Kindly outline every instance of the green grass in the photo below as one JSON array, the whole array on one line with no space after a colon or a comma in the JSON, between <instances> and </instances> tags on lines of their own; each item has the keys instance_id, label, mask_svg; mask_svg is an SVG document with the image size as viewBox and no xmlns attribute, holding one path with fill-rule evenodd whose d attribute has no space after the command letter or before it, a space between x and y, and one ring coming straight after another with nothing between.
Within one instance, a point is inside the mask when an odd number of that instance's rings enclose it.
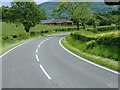
<instances>
[{"instance_id":1,"label":"green grass","mask_svg":"<svg viewBox=\"0 0 120 90\"><path fill-rule=\"evenodd\" d=\"M76 46L74 46L70 43L72 42L73 43L70 39L67 39L71 37L69 36L67 37L62 40L62 44L69 50L78 55L91 61L104 66L114 70L119 71L120 71L120 70L118 70L118 62L115 61L111 59L100 57L102 56L98 56L87 53L78 48L75 47L79 45L81 49L82 48L84 51L84 46L83 45L85 44L78 43L76 42L78 41L74 42Z\"/></svg>"},{"instance_id":2,"label":"green grass","mask_svg":"<svg viewBox=\"0 0 120 90\"><path fill-rule=\"evenodd\" d=\"M101 64L102 62L102 65L109 67L115 70L118 70L116 66L117 66L117 62L116 62L112 60L110 60L106 58L95 56L88 54L89 53L93 54L95 53L98 53L98 56L99 54L100 53L102 53L97 51L99 48L100 47L95 47L97 48L93 50L91 50L85 51L88 53L83 52L86 48L85 46L87 45L84 43L80 43L79 41L75 41L73 40L72 42L72 38L70 41L68 38L69 42L69 45L68 43L67 41L65 41L67 46L67 44L68 44L68 48L69 47L77 46L77 48L74 48L73 51L74 52L79 54L80 52L83 56L84 57L89 57L87 58L93 61ZM15 24L11 24L3 22L2 23L2 36L7 36L21 34L26 34L23 26L20 23L16 28L16 25ZM12 42L13 43L7 43L9 42L3 44L0 44L0 50L1 51L0 54L2 54L15 46L27 41L40 36L42 35L36 35L34 36L30 36L29 38L17 40L17 39ZM31 28L30 31L30 32L34 31L38 32L41 31L50 30L50 31L54 29L71 28L69 27L76 28L73 26L61 26L45 25L38 25L40 24L36 25L36 26ZM80 29L79 33L87 36L96 37L100 37L106 35L113 34L117 35L117 31L115 34L114 31L110 32L111 31L107 32L101 33L102 32L94 33L90 31L86 31L82 29ZM58 32L50 32L43 35L45 35L59 33L61 33L61 31L56 31ZM0 40L0 43L3 41L1 40ZM70 43L72 45L70 46L69 46ZM1 38L1 34L0 36ZM96 52L94 51L96 50L96 51Z\"/></svg>"},{"instance_id":3,"label":"green grass","mask_svg":"<svg viewBox=\"0 0 120 90\"><path fill-rule=\"evenodd\" d=\"M16 27L16 24L10 23L12 24L4 22L0 22L0 24L2 27L2 29L0 29L0 33L1 31L0 36L0 54L3 54L4 53L15 46L27 41L40 36L45 35L52 34L61 33L61 31L54 32L50 32L42 34L31 36L26 34L26 33L22 24L18 24ZM30 31L30 32L34 32L32 31L36 32L48 30L50 31L54 29L59 29L68 28L72 28L70 27L74 28L74 26L61 26L47 25L41 25L40 24L36 25L37 26L31 28ZM2 42L2 37L5 36L5 37L8 36L11 38L11 35L20 35L18 34L22 34L22 37L15 39L12 38L11 40L3 41ZM29 38L26 38L27 37Z\"/></svg>"},{"instance_id":4,"label":"green grass","mask_svg":"<svg viewBox=\"0 0 120 90\"><path fill-rule=\"evenodd\" d=\"M2 24L2 36L7 35L11 35L16 34L25 33L25 32L24 28L22 24L18 24L17 28L16 25L17 24L10 23L12 24L9 23L1 22ZM35 31L41 31L50 30L57 29L68 28L72 27L72 28L75 26L62 26L48 25L43 25L38 24L34 27L31 27L30 32Z\"/></svg>"},{"instance_id":5,"label":"green grass","mask_svg":"<svg viewBox=\"0 0 120 90\"><path fill-rule=\"evenodd\" d=\"M112 31L108 33L98 34L92 35L85 33L84 34L80 32L76 32L70 35L73 35L66 38L72 46L74 46L79 49L85 52L95 55L101 56L103 57L112 59L116 61L119 61L118 53L119 47L119 38L120 38L118 34L120 31L112 32ZM89 39L86 41L85 40L87 36L87 38L91 37L92 39L93 40ZM78 34L80 36L75 36ZM118 41L118 45L117 43Z\"/></svg>"}]
</instances>

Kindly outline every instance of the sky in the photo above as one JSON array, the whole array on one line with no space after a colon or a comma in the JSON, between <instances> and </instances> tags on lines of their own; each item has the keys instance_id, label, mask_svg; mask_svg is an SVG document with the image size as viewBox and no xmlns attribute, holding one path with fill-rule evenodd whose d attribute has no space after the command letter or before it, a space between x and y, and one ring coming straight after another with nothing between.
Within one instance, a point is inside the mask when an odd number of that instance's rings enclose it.
<instances>
[{"instance_id":1,"label":"sky","mask_svg":"<svg viewBox=\"0 0 120 90\"><path fill-rule=\"evenodd\" d=\"M14 1L12 0L1 0L0 3L2 3L2 5L6 6L10 6L10 2ZM37 3L35 4L40 4L48 1L50 0L33 0ZM26 0L22 0L24 1Z\"/></svg>"},{"instance_id":2,"label":"sky","mask_svg":"<svg viewBox=\"0 0 120 90\"><path fill-rule=\"evenodd\" d=\"M56 1L63 2L67 2L65 1L70 2L74 2L72 1L76 2L80 2L78 1L83 2L92 2L90 1L97 2L103 2L105 0L52 0L52 1L52 2ZM1 0L0 2L2 2L2 5L6 6L10 6L10 2L14 1L12 0ZM36 3L36 4L40 4L46 2L51 1L51 0L34 0ZM24 1L22 2L28 1L30 0L17 0L20 1ZM115 0L113 0L113 1L114 1Z\"/></svg>"}]
</instances>

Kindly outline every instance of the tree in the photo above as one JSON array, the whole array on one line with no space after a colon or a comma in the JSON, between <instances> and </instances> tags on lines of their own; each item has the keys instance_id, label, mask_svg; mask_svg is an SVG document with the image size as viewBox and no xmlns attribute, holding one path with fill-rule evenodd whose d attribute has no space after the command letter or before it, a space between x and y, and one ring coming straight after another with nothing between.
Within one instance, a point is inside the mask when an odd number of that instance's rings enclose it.
<instances>
[{"instance_id":1,"label":"tree","mask_svg":"<svg viewBox=\"0 0 120 90\"><path fill-rule=\"evenodd\" d=\"M33 27L40 22L40 20L45 18L45 14L44 10L35 4L35 2L12 2L11 5L12 7L10 9L11 14L8 16L12 18L9 19L10 22L17 23L22 23L26 32L29 32L30 28Z\"/></svg>"},{"instance_id":2,"label":"tree","mask_svg":"<svg viewBox=\"0 0 120 90\"><path fill-rule=\"evenodd\" d=\"M80 22L83 26L85 30L86 28L85 24L87 20L89 20L92 15L92 13L90 9L89 10L90 3L84 2L85 3L81 2L68 2L66 3L63 2L59 3L57 8L53 11L55 11L56 14L56 12L60 14L57 15L65 13L63 14L65 14L67 18L72 20L76 23L77 27L78 31L79 29Z\"/></svg>"},{"instance_id":3,"label":"tree","mask_svg":"<svg viewBox=\"0 0 120 90\"><path fill-rule=\"evenodd\" d=\"M7 22L9 22L10 16L10 8L7 6L2 6L2 21Z\"/></svg>"},{"instance_id":4,"label":"tree","mask_svg":"<svg viewBox=\"0 0 120 90\"><path fill-rule=\"evenodd\" d=\"M93 28L95 33L97 30L97 26L96 21L97 21L95 17L93 17L92 22Z\"/></svg>"},{"instance_id":5,"label":"tree","mask_svg":"<svg viewBox=\"0 0 120 90\"><path fill-rule=\"evenodd\" d=\"M77 28L79 31L79 23L81 22L82 25L85 30L86 30L86 22L90 19L92 18L92 13L90 9L89 10L90 3L86 3L88 2L84 3L82 1L82 4L81 2L79 6L78 4L78 7L74 10L73 15L74 19L75 18L77 22Z\"/></svg>"},{"instance_id":6,"label":"tree","mask_svg":"<svg viewBox=\"0 0 120 90\"><path fill-rule=\"evenodd\" d=\"M2 20L2 7L0 7L0 23Z\"/></svg>"}]
</instances>

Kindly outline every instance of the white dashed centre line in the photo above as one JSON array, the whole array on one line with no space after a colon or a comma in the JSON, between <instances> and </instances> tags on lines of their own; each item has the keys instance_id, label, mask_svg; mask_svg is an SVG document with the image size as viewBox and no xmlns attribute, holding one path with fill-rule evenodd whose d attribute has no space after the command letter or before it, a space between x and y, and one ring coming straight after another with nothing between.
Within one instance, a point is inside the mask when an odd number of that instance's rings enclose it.
<instances>
[{"instance_id":1,"label":"white dashed centre line","mask_svg":"<svg viewBox=\"0 0 120 90\"><path fill-rule=\"evenodd\" d=\"M38 55L36 53L36 58L38 62L39 60Z\"/></svg>"},{"instance_id":2,"label":"white dashed centre line","mask_svg":"<svg viewBox=\"0 0 120 90\"><path fill-rule=\"evenodd\" d=\"M37 47L40 48L41 44Z\"/></svg>"},{"instance_id":3,"label":"white dashed centre line","mask_svg":"<svg viewBox=\"0 0 120 90\"><path fill-rule=\"evenodd\" d=\"M36 49L36 55L38 53L38 49Z\"/></svg>"},{"instance_id":4,"label":"white dashed centre line","mask_svg":"<svg viewBox=\"0 0 120 90\"><path fill-rule=\"evenodd\" d=\"M52 79L49 75L45 70L41 64L40 67L48 79Z\"/></svg>"},{"instance_id":5,"label":"white dashed centre line","mask_svg":"<svg viewBox=\"0 0 120 90\"><path fill-rule=\"evenodd\" d=\"M45 42L52 38L51 36L50 38L48 38L44 40L39 44L37 49L36 50L36 58L38 62L40 61L38 57L38 51L41 45ZM41 64L40 67L41 68L43 72L46 76L48 79L52 79L49 75L45 70Z\"/></svg>"}]
</instances>

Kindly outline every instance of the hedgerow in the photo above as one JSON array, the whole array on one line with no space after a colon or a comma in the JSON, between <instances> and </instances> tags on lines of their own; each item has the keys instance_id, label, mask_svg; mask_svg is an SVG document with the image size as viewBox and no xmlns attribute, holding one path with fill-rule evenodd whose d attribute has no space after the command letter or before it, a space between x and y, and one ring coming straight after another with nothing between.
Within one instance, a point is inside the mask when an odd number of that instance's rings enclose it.
<instances>
[{"instance_id":1,"label":"hedgerow","mask_svg":"<svg viewBox=\"0 0 120 90\"><path fill-rule=\"evenodd\" d=\"M97 29L95 30L91 28L87 28L87 31L97 32L98 31L102 32L103 31L118 30L120 30L120 25L116 25L118 26L107 26L97 27Z\"/></svg>"},{"instance_id":2,"label":"hedgerow","mask_svg":"<svg viewBox=\"0 0 120 90\"><path fill-rule=\"evenodd\" d=\"M84 46L85 50L84 51L97 55L99 55L106 58L110 58L116 60L114 61L119 61L120 59L119 55L118 57L118 53L120 46L120 38L119 34L117 37L116 34L110 33L111 34L102 35L90 36L81 34L78 32L73 32L75 33L71 33L70 36L73 38L75 39L73 40L80 41L80 43L85 43ZM104 49L108 51L99 52L101 51ZM98 48L101 49L102 49L102 50L98 50ZM95 48L97 49L94 49Z\"/></svg>"}]
</instances>

